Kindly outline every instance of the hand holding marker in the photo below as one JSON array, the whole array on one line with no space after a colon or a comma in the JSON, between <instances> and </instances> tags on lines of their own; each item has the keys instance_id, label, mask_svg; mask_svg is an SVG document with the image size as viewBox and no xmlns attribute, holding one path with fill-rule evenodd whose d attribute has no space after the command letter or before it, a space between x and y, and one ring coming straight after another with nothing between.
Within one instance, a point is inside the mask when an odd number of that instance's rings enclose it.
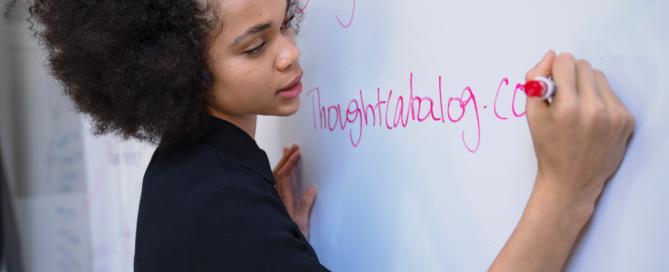
<instances>
[{"instance_id":1,"label":"hand holding marker","mask_svg":"<svg viewBox=\"0 0 669 272\"><path fill-rule=\"evenodd\" d=\"M557 55L551 49L539 63L526 74L527 119L537 160L537 173L533 189L518 225L488 271L562 271L579 236L583 232L595 211L598 201L606 185L620 166L634 127L634 118L614 92L603 72L593 68L587 60L576 60L572 54L564 53Z\"/></svg>"}]
</instances>

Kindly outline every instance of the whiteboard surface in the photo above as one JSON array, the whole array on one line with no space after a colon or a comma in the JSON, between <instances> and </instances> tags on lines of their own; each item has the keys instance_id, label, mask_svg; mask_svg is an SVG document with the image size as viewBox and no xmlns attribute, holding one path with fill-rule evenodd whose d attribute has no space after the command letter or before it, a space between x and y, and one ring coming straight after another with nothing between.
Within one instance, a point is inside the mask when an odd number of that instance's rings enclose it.
<instances>
[{"instance_id":1,"label":"whiteboard surface","mask_svg":"<svg viewBox=\"0 0 669 272\"><path fill-rule=\"evenodd\" d=\"M508 238L520 217L533 185L536 165L528 127L523 115L525 101L521 91L513 100L514 87L523 81L525 72L549 49L572 52L606 73L613 88L636 117L637 127L623 164L606 189L591 223L577 246L568 266L569 271L661 271L669 265L669 212L669 179L665 169L669 158L669 111L666 105L669 101L669 20L665 14L669 9L668 1L595 0L591 1L426 1L347 1L303 1L305 16L298 42L301 48L305 90L300 111L293 118L261 118L259 142L268 150L272 162L278 161L281 145L296 143L302 146L302 163L298 174L302 183L317 183L319 193L312 219L311 241L322 262L334 271L482 271L488 267ZM440 76L444 104L452 97L452 106L442 119L437 106L431 117L427 101L423 105L423 123L412 119L405 125L372 124L371 113L360 134L361 115L355 111L362 101L373 106L392 91L389 116L393 116L399 95L404 97L405 116L412 85L414 96L429 97L438 105ZM460 95L468 86L476 98L477 108L468 94ZM281 134L279 140L269 136L274 130ZM462 111L461 101L469 101Z\"/></svg>"},{"instance_id":2,"label":"whiteboard surface","mask_svg":"<svg viewBox=\"0 0 669 272\"><path fill-rule=\"evenodd\" d=\"M667 212L669 180L665 170L669 156L669 111L665 105L669 102L669 36L668 1L595 0L591 1L458 1L303 1L306 18L299 39L305 76L301 110L292 118L262 117L259 123L258 140L276 164L282 145L297 143L302 146L302 162L297 172L300 183L316 183L320 190L312 218L311 241L321 261L333 271L481 271L488 267L516 225L533 185L535 161L525 118L522 93L513 98L515 84L522 82L525 72L549 49L572 52L605 72L615 90L637 118L637 129L623 165L607 188L590 225L577 246L569 264L569 271L663 271L669 264L669 216ZM59 88L46 74L44 54L27 32L25 24L3 27L2 56L2 147L12 184L24 260L28 271L131 271L137 208L143 172L152 152L151 146L110 136L91 137L89 121L75 114ZM431 112L423 122L412 120L389 129L383 124L361 126L353 110L344 130L331 113L332 122L321 120L315 101L326 107L340 105L340 121L346 121L346 109L353 100L377 103L377 91L386 98L392 88L390 115L394 113L399 95L405 100L404 115L410 94L434 100L433 111L419 111L419 117ZM438 104L440 76L442 100L453 105L442 114ZM470 94L460 95L468 86L476 99L476 108ZM332 131L320 126L335 124Z\"/></svg>"}]
</instances>

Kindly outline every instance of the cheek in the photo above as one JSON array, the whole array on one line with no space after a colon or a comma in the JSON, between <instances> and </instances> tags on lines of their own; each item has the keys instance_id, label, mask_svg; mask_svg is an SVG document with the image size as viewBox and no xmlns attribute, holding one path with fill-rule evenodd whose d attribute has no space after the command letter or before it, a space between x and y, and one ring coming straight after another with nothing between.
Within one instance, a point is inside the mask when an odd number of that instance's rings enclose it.
<instances>
[{"instance_id":1,"label":"cheek","mask_svg":"<svg viewBox=\"0 0 669 272\"><path fill-rule=\"evenodd\" d=\"M245 69L238 69L228 74L226 84L232 93L236 93L239 96L250 98L257 99L257 96L261 95L267 91L271 86L272 88L268 75L263 73L261 67L245 67Z\"/></svg>"},{"instance_id":2,"label":"cheek","mask_svg":"<svg viewBox=\"0 0 669 272\"><path fill-rule=\"evenodd\" d=\"M257 65L251 65L248 63L232 63L222 67L226 69L219 69L215 76L215 82L212 94L213 101L216 106L231 111L239 112L242 111L252 111L256 107L262 105L264 101L271 99L270 93L273 87L268 74L262 72L265 70Z\"/></svg>"},{"instance_id":3,"label":"cheek","mask_svg":"<svg viewBox=\"0 0 669 272\"><path fill-rule=\"evenodd\" d=\"M247 86L256 86L268 82L268 76L264 71L268 71L269 60L264 57L257 59L248 59L244 57L239 57L229 62L223 67L222 76L226 82L230 82L242 87Z\"/></svg>"}]
</instances>

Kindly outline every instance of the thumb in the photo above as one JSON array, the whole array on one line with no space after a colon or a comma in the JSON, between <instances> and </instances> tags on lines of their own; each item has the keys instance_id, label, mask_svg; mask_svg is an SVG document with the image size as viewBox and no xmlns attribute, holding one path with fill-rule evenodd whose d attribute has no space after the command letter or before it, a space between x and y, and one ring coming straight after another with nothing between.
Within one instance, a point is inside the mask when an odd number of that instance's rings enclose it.
<instances>
[{"instance_id":1,"label":"thumb","mask_svg":"<svg viewBox=\"0 0 669 272\"><path fill-rule=\"evenodd\" d=\"M317 188L312 184L308 190L304 192L301 200L300 206L294 219L305 237L305 238L309 239L309 228L311 217L311 213L313 209L314 204L317 192Z\"/></svg>"},{"instance_id":2,"label":"thumb","mask_svg":"<svg viewBox=\"0 0 669 272\"><path fill-rule=\"evenodd\" d=\"M315 185L311 185L304 193L301 200L300 206L301 210L301 214L300 215L306 218L310 218L311 214L317 194L317 188Z\"/></svg>"}]
</instances>

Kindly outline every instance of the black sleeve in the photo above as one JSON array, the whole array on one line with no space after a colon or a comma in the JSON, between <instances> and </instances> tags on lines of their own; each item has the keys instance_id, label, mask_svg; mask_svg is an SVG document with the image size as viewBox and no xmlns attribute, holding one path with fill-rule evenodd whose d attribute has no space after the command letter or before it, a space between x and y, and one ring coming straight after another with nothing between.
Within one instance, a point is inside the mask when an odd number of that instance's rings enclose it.
<instances>
[{"instance_id":1,"label":"black sleeve","mask_svg":"<svg viewBox=\"0 0 669 272\"><path fill-rule=\"evenodd\" d=\"M241 183L227 184L213 193L201 215L197 216L194 229L198 232L193 234L194 240L190 250L193 271L329 271L320 264L315 253L288 215L276 192Z\"/></svg>"}]
</instances>

